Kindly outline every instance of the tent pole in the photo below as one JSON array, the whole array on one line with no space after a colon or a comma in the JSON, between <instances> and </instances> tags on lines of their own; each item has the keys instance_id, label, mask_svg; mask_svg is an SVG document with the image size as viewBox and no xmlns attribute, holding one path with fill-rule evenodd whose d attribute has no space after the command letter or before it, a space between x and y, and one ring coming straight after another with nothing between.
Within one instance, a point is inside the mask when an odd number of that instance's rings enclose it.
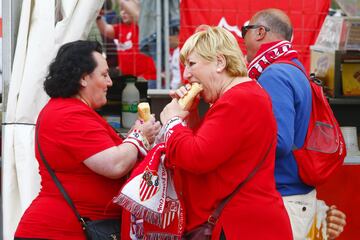
<instances>
[{"instance_id":1,"label":"tent pole","mask_svg":"<svg viewBox=\"0 0 360 240\"><path fill-rule=\"evenodd\" d=\"M2 50L2 85L2 89L1 122L5 118L7 103L7 98L8 94L14 55L19 24L21 12L21 8L23 0L1 0L0 4L2 4L2 14L3 24L2 31L3 29ZM0 236L3 236L3 220L2 210L1 208L0 215L1 224L0 229ZM4 139L4 128L2 125L1 130L1 139ZM3 156L3 146L5 142L1 141L1 156ZM1 161L1 173L2 173L3 169L3 161ZM3 173L1 174L1 180L2 180ZM1 194L1 203L2 199L3 194Z\"/></svg>"}]
</instances>

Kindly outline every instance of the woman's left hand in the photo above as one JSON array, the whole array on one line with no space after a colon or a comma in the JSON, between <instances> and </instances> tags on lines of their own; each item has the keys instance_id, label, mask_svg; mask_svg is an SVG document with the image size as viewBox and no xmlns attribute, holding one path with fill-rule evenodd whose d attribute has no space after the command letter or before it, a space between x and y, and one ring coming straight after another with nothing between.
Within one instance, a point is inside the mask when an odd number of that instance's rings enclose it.
<instances>
[{"instance_id":1,"label":"woman's left hand","mask_svg":"<svg viewBox=\"0 0 360 240\"><path fill-rule=\"evenodd\" d=\"M143 134L146 138L151 145L155 140L155 139L159 132L161 128L161 125L159 121L156 121L154 116L153 113L151 117L148 121L144 122L137 120L134 125L133 128L139 129Z\"/></svg>"}]
</instances>

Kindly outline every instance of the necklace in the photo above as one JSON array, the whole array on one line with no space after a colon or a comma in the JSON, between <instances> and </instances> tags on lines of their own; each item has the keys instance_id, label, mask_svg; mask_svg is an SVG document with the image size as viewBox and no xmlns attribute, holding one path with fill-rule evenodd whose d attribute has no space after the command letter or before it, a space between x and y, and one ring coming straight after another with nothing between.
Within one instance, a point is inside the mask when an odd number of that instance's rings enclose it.
<instances>
[{"instance_id":1,"label":"necklace","mask_svg":"<svg viewBox=\"0 0 360 240\"><path fill-rule=\"evenodd\" d=\"M231 85L236 78L235 76L234 78L229 81L229 83L227 83L223 88L222 87L223 91L222 90L220 96L221 96L228 90L229 90Z\"/></svg>"}]
</instances>

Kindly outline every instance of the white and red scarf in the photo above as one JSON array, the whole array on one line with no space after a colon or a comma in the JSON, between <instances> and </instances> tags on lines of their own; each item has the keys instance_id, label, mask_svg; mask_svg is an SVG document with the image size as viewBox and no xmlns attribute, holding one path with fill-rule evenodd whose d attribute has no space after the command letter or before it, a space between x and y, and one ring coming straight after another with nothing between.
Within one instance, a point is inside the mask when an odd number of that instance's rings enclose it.
<instances>
[{"instance_id":1,"label":"white and red scarf","mask_svg":"<svg viewBox=\"0 0 360 240\"><path fill-rule=\"evenodd\" d=\"M254 59L250 63L248 67L248 76L253 79L258 79L262 72L270 65L274 62L281 60L286 60L288 61L294 58L298 58L298 53L292 48L292 44L288 41L279 41L263 44L262 44Z\"/></svg>"},{"instance_id":2,"label":"white and red scarf","mask_svg":"<svg viewBox=\"0 0 360 240\"><path fill-rule=\"evenodd\" d=\"M131 213L132 217L130 229L130 239L156 239L179 240L184 231L184 211L181 203L177 196L172 179L172 173L164 167L165 149L165 143L160 143L151 149L145 158L133 171L129 179L120 192L113 200L114 203L118 204Z\"/></svg>"}]
</instances>

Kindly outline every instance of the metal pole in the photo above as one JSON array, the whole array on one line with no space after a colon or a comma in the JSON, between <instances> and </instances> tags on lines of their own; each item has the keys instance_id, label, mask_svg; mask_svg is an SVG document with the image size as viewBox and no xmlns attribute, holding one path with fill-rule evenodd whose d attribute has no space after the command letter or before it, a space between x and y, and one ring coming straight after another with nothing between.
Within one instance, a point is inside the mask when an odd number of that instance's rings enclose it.
<instances>
[{"instance_id":1,"label":"metal pole","mask_svg":"<svg viewBox=\"0 0 360 240\"><path fill-rule=\"evenodd\" d=\"M161 13L161 0L156 0L156 71L157 77L156 82L157 80L157 88L160 89L162 88L161 78L162 66L162 54L161 39L162 41L161 24L162 20Z\"/></svg>"},{"instance_id":2,"label":"metal pole","mask_svg":"<svg viewBox=\"0 0 360 240\"><path fill-rule=\"evenodd\" d=\"M2 8L3 29L2 50L2 68L3 69L2 76L2 110L1 108L2 116L2 121L4 120L6 113L8 91L11 77L12 67L16 43L21 12L21 8L23 0L1 0ZM1 225L3 225L3 212L1 208ZM1 136L4 140L4 127L2 127ZM3 149L4 141L2 141L1 147L2 157L3 155ZM1 226L1 231L0 236L3 237L3 227ZM1 161L1 173L3 170L3 161ZM2 200L2 193L1 195L1 202Z\"/></svg>"},{"instance_id":3,"label":"metal pole","mask_svg":"<svg viewBox=\"0 0 360 240\"><path fill-rule=\"evenodd\" d=\"M164 48L165 54L165 88L168 89L170 88L170 72L169 53L170 49L169 38L169 2L170 1L166 0L164 2L164 34L165 50Z\"/></svg>"},{"instance_id":4,"label":"metal pole","mask_svg":"<svg viewBox=\"0 0 360 240\"><path fill-rule=\"evenodd\" d=\"M15 50L19 24L21 11L21 7L23 0L3 0L2 3L3 25L3 37L2 48L3 52L2 56L3 72L3 78L2 101L3 104L2 107L3 112L6 110L8 90L9 90L9 86L11 75L13 59Z\"/></svg>"}]
</instances>

